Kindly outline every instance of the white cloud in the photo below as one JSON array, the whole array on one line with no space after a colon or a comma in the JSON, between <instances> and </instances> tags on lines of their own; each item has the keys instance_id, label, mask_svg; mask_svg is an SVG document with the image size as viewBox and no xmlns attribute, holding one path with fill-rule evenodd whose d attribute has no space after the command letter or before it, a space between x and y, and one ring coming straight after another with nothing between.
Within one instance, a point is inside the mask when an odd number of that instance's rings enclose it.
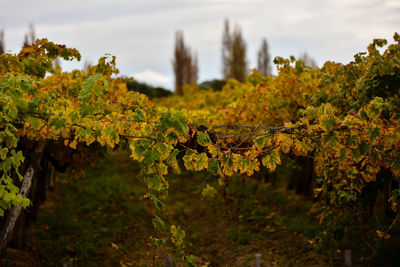
<instances>
[{"instance_id":1,"label":"white cloud","mask_svg":"<svg viewBox=\"0 0 400 267\"><path fill-rule=\"evenodd\" d=\"M391 8L400 8L400 1L396 0L387 0L386 3L387 6Z\"/></svg>"},{"instance_id":2,"label":"white cloud","mask_svg":"<svg viewBox=\"0 0 400 267\"><path fill-rule=\"evenodd\" d=\"M282 1L278 0L146 0L116 0L112 1L100 0L95 1L61 0L0 0L0 28L4 28L6 49L17 52L23 43L23 36L28 29L29 23L34 23L38 37L45 37L58 43L63 43L70 47L76 47L84 58L94 63L107 52L117 57L117 66L123 74L141 73L145 70L152 70L169 78L168 87L172 88L173 73L172 62L175 30L184 30L185 43L198 53L200 81L221 77L221 42L224 18L229 18L232 24L236 23L240 25L247 45L247 56L250 63L250 68L255 66L256 54L262 39L267 37L271 55L287 57L305 51L320 64L327 60L341 61L345 63L353 59L354 54L366 48L374 37L391 39L400 24L399 9L399 0L301 0Z\"/></svg>"},{"instance_id":3,"label":"white cloud","mask_svg":"<svg viewBox=\"0 0 400 267\"><path fill-rule=\"evenodd\" d=\"M160 73L153 70L148 69L143 71L134 73L133 78L138 81L147 83L154 86L161 86L169 88L171 88L171 85L172 81L170 77L166 75Z\"/></svg>"}]
</instances>

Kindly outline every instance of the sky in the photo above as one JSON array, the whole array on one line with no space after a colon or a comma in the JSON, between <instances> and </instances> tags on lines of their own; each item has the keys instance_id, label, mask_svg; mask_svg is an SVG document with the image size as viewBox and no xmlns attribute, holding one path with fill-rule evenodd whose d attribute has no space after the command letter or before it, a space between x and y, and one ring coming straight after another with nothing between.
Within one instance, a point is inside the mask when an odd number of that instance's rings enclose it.
<instances>
[{"instance_id":1,"label":"sky","mask_svg":"<svg viewBox=\"0 0 400 267\"><path fill-rule=\"evenodd\" d=\"M95 64L99 57L109 54L116 56L121 75L132 77L143 82L172 89L174 84L173 69L172 65L175 33L178 29L183 31L185 44L197 53L199 66L199 82L222 78L221 51L224 19L229 19L231 26L236 24L241 27L243 37L247 46L247 58L250 68L256 67L257 53L263 38L267 39L271 56L297 56L306 51L321 66L328 60L344 63L352 62L354 54L366 50L367 45L375 38L384 38L392 41L393 32L400 32L400 0L232 0L99 0L95 1L87 0L0 0L0 29L4 29L5 49L18 54L31 22L34 26L37 38L46 38L54 42L77 48L81 53L83 59L79 62L63 62L62 67L67 70L82 68L85 61Z\"/></svg>"}]
</instances>

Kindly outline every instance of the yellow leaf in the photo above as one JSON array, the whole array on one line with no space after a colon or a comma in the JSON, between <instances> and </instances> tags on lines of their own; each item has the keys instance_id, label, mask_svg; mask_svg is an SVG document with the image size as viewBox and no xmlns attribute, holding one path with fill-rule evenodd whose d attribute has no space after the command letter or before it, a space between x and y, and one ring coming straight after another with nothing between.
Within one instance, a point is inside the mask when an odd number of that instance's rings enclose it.
<instances>
[{"instance_id":1,"label":"yellow leaf","mask_svg":"<svg viewBox=\"0 0 400 267\"><path fill-rule=\"evenodd\" d=\"M378 234L379 238L384 239L389 239L390 237L391 236L387 233L378 229L376 232Z\"/></svg>"},{"instance_id":2,"label":"yellow leaf","mask_svg":"<svg viewBox=\"0 0 400 267\"><path fill-rule=\"evenodd\" d=\"M76 149L77 145L77 141L75 140L73 141L69 144L69 146L70 148L75 149Z\"/></svg>"},{"instance_id":3,"label":"yellow leaf","mask_svg":"<svg viewBox=\"0 0 400 267\"><path fill-rule=\"evenodd\" d=\"M290 150L292 142L291 138L287 135L289 134L280 133L276 135L276 141L280 146L281 151L284 153L288 153Z\"/></svg>"},{"instance_id":4,"label":"yellow leaf","mask_svg":"<svg viewBox=\"0 0 400 267\"><path fill-rule=\"evenodd\" d=\"M211 198L216 197L214 196L218 193L217 192L214 187L213 187L208 184L207 184L205 188L203 189L201 193L202 197L207 198Z\"/></svg>"},{"instance_id":5,"label":"yellow leaf","mask_svg":"<svg viewBox=\"0 0 400 267\"><path fill-rule=\"evenodd\" d=\"M270 170L271 172L275 170L276 166L281 164L281 160L280 158L279 151L275 150L272 150L268 155L264 156L262 160L262 164Z\"/></svg>"}]
</instances>

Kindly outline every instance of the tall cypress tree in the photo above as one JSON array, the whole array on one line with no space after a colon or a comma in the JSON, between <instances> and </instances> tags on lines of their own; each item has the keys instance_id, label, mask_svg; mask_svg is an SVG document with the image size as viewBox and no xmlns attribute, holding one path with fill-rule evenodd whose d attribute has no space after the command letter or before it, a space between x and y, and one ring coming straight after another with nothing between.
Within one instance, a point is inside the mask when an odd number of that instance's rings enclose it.
<instances>
[{"instance_id":1,"label":"tall cypress tree","mask_svg":"<svg viewBox=\"0 0 400 267\"><path fill-rule=\"evenodd\" d=\"M36 37L34 27L35 26L31 23L29 26L29 32L25 34L23 46L29 46L35 43Z\"/></svg>"},{"instance_id":2,"label":"tall cypress tree","mask_svg":"<svg viewBox=\"0 0 400 267\"><path fill-rule=\"evenodd\" d=\"M198 74L198 70L197 55L192 56L190 48L185 46L184 39L182 31L177 31L175 37L175 45L173 65L174 69L175 79L175 93L179 95L183 95L183 84L193 84L197 82Z\"/></svg>"},{"instance_id":3,"label":"tall cypress tree","mask_svg":"<svg viewBox=\"0 0 400 267\"><path fill-rule=\"evenodd\" d=\"M271 63L271 59L268 49L269 51L267 40L264 38L262 41L262 43L257 55L257 60L258 64L257 67L263 76L268 76L272 71Z\"/></svg>"},{"instance_id":4,"label":"tall cypress tree","mask_svg":"<svg viewBox=\"0 0 400 267\"><path fill-rule=\"evenodd\" d=\"M0 54L1 54L5 53L5 49L4 36L4 30L2 29L0 33Z\"/></svg>"},{"instance_id":5,"label":"tall cypress tree","mask_svg":"<svg viewBox=\"0 0 400 267\"><path fill-rule=\"evenodd\" d=\"M233 33L230 32L229 21L225 20L223 36L222 45L222 54L223 74L225 79L233 78L243 82L248 74L248 66L246 56L246 45L242 35L240 27L236 24Z\"/></svg>"}]
</instances>

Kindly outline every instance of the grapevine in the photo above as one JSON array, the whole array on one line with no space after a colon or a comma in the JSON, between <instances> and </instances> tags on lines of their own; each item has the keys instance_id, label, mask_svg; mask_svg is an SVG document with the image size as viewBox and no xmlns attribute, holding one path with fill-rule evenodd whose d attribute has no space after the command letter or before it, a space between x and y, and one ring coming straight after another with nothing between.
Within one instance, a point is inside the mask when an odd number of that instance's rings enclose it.
<instances>
[{"instance_id":1,"label":"grapevine","mask_svg":"<svg viewBox=\"0 0 400 267\"><path fill-rule=\"evenodd\" d=\"M368 48L368 53L357 53L354 61L346 65L327 61L322 68L310 68L293 57L289 59L275 58L279 75L264 77L256 70L242 83L231 79L221 92L202 91L194 85L184 87L184 96L173 96L151 102L145 95L127 90L126 79L112 77L118 73L115 57L107 56L99 59L98 64L85 71L62 72L61 68L52 66L52 61L59 57L70 60L82 58L78 51L43 39L23 48L18 55L0 54L0 175L0 216L10 216L15 208L26 208L31 204L26 192L21 188L30 167L42 159L36 155L44 151L50 155L53 165L67 165L80 175L82 162L94 160L98 154L121 146L130 150L131 159L139 162L141 169L139 176L146 188L145 199L148 203L153 226L152 242L154 249L168 241L159 237L159 232L169 232L178 253L184 255L184 232L179 226L167 226L162 217L169 186L166 177L170 169L184 168L190 171L208 171L217 177L222 186L231 175L238 174L250 176L259 171L262 166L272 173L288 154L312 158L319 183L314 189L315 195L328 208L320 217L322 222L347 205L356 205L367 186L377 182L382 172L387 171L394 182L399 182L400 170L399 101L400 79L400 37L396 32L393 44L388 45L382 54L378 49L387 46L387 40L376 39ZM396 216L388 229L376 229L381 238L388 238L399 217L399 188L394 187L387 199ZM193 256L183 256L188 265L193 264Z\"/></svg>"}]
</instances>

